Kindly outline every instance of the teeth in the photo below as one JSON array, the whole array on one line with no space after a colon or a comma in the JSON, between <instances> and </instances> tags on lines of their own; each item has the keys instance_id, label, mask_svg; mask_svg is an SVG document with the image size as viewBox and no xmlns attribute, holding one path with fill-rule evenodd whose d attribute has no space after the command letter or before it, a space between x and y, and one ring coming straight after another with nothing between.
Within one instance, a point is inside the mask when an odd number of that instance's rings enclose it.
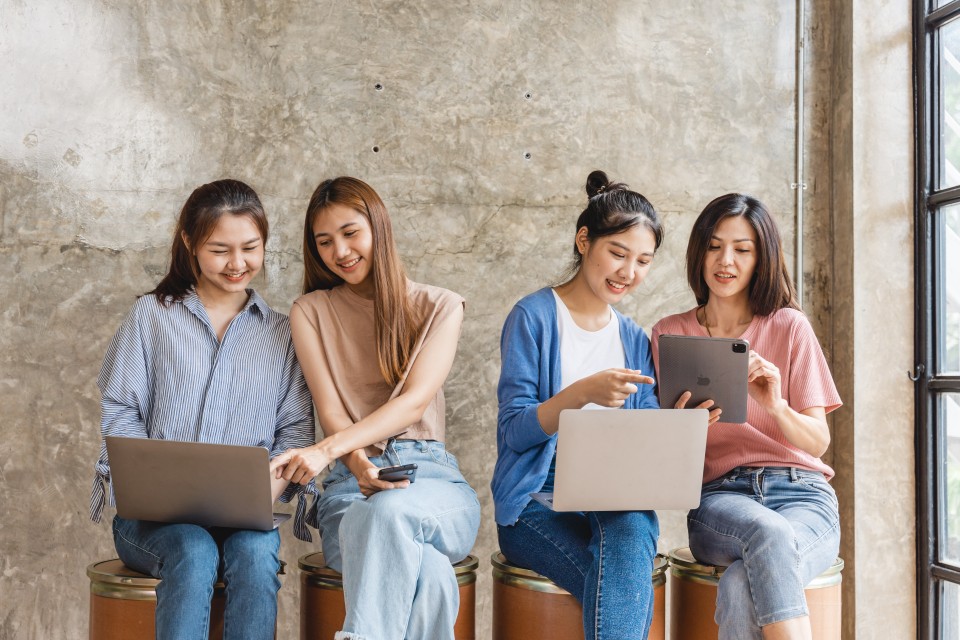
<instances>
[{"instance_id":1,"label":"teeth","mask_svg":"<svg viewBox=\"0 0 960 640\"><path fill-rule=\"evenodd\" d=\"M608 280L607 279L607 283L611 286L616 289L624 289L627 285L623 283L619 283Z\"/></svg>"},{"instance_id":2,"label":"teeth","mask_svg":"<svg viewBox=\"0 0 960 640\"><path fill-rule=\"evenodd\" d=\"M346 263L341 263L340 267L345 268L349 268L353 266L359 262L360 258L359 257Z\"/></svg>"}]
</instances>

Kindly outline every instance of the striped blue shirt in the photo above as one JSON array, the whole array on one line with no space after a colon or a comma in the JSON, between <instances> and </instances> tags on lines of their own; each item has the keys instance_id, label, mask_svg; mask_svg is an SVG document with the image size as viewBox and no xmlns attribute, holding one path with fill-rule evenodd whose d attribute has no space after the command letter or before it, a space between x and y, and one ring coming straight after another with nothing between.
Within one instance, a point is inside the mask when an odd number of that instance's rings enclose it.
<instances>
[{"instance_id":1,"label":"striped blue shirt","mask_svg":"<svg viewBox=\"0 0 960 640\"><path fill-rule=\"evenodd\" d=\"M288 317L271 309L253 290L243 310L230 322L221 343L197 294L192 290L166 308L151 294L140 297L116 334L107 351L97 382L102 395L101 434L108 435L267 447L271 458L290 448L313 445L315 433L311 398L293 348ZM299 494L293 533L302 540L312 540L306 524L316 525L316 485L290 485L280 500L286 503ZM113 490L105 491L111 479L104 439L101 446L90 503L90 519L99 523L107 498L114 505ZM314 505L308 509L305 491L314 497Z\"/></svg>"}]
</instances>

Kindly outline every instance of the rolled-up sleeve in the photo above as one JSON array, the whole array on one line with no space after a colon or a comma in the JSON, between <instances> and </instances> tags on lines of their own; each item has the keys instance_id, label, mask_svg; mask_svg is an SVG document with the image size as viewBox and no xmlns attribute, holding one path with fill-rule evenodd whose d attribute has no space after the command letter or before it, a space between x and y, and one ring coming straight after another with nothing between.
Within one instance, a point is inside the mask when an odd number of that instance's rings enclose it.
<instances>
[{"instance_id":1,"label":"rolled-up sleeve","mask_svg":"<svg viewBox=\"0 0 960 640\"><path fill-rule=\"evenodd\" d=\"M144 417L150 413L151 389L149 362L150 356L149 345L143 338L143 329L136 305L117 331L107 351L97 381L101 396L101 448L96 466L90 501L90 519L99 524L107 500L112 507L115 503L111 483L105 436L139 437L144 438L148 436Z\"/></svg>"}]
</instances>

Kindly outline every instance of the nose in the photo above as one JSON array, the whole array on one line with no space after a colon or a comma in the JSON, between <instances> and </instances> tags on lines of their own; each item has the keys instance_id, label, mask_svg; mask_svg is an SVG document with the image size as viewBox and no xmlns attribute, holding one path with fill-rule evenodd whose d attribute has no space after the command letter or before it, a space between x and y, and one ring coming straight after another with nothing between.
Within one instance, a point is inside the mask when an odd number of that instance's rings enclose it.
<instances>
[{"instance_id":1,"label":"nose","mask_svg":"<svg viewBox=\"0 0 960 640\"><path fill-rule=\"evenodd\" d=\"M631 260L624 265L620 270L621 276L628 283L633 281L637 266L635 262Z\"/></svg>"},{"instance_id":2,"label":"nose","mask_svg":"<svg viewBox=\"0 0 960 640\"><path fill-rule=\"evenodd\" d=\"M720 256L721 264L724 265L732 265L734 256L734 250L732 246L727 246L722 249Z\"/></svg>"},{"instance_id":3,"label":"nose","mask_svg":"<svg viewBox=\"0 0 960 640\"><path fill-rule=\"evenodd\" d=\"M348 244L343 240L338 238L334 242L334 255L335 259L341 259L346 257L349 255L350 251Z\"/></svg>"},{"instance_id":4,"label":"nose","mask_svg":"<svg viewBox=\"0 0 960 640\"><path fill-rule=\"evenodd\" d=\"M231 269L236 269L245 265L245 259L242 250L237 249L230 252L228 258L227 267Z\"/></svg>"}]
</instances>

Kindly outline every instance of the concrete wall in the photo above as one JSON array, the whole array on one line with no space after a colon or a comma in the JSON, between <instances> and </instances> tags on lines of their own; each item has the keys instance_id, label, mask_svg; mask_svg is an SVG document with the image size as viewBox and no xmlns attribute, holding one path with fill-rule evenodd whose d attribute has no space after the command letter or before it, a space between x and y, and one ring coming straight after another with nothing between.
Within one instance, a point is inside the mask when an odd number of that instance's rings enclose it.
<instances>
[{"instance_id":1,"label":"concrete wall","mask_svg":"<svg viewBox=\"0 0 960 640\"><path fill-rule=\"evenodd\" d=\"M94 381L107 342L137 294L147 290L164 274L175 215L193 186L224 176L246 180L261 194L272 223L265 275L256 286L281 311L297 296L301 274L299 229L308 195L320 179L345 173L366 179L382 194L391 210L401 250L413 279L453 288L469 300L460 351L447 386L449 438L468 479L480 494L485 515L475 553L482 558L478 600L479 638L488 637L490 613L489 555L497 548L488 483L494 462L499 328L512 303L522 295L557 279L566 264L587 172L600 167L646 194L663 215L667 237L647 283L623 307L644 326L693 304L683 276L683 254L691 221L710 198L734 189L754 193L773 208L789 245L793 246L794 4L729 0L688 4L599 0L575 3L475 1L470 3L213 1L0 0L0 188L0 346L0 435L5 443L0 474L0 503L6 507L0 534L0 638L84 638L87 613L86 564L115 555L107 522L97 527L86 519L89 489L99 444L99 400ZM840 46L854 52L860 41L838 36L830 2L809 2L807 150L806 307L829 355L837 339L834 299L833 257L848 251L830 240L842 208L835 193L833 122L845 121L847 105L831 106L853 76L838 76L833 59ZM280 638L296 637L299 589L294 569L281 590ZM686 544L682 513L664 513L661 549ZM281 555L290 563L317 547L295 542L287 527ZM891 216L901 215L910 190L893 181ZM913 451L898 449L898 468L909 484ZM887 79L892 93L909 97L909 78ZM907 607L914 588L910 583L899 590ZM890 109L881 95L869 109ZM857 68L870 73L869 56ZM869 323L857 335L869 341Z\"/></svg>"}]
</instances>

